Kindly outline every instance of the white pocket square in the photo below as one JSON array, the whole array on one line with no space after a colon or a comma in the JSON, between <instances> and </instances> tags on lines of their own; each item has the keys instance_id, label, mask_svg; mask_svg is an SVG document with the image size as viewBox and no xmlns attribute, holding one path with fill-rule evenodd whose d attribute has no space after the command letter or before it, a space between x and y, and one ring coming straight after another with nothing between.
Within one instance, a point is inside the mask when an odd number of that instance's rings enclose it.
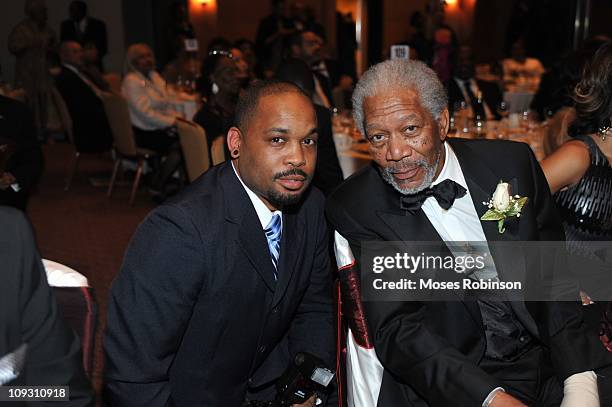
<instances>
[{"instance_id":1,"label":"white pocket square","mask_svg":"<svg viewBox=\"0 0 612 407\"><path fill-rule=\"evenodd\" d=\"M27 348L27 344L23 343L14 352L4 355L0 360L0 385L3 385L17 378L21 372L25 363Z\"/></svg>"}]
</instances>

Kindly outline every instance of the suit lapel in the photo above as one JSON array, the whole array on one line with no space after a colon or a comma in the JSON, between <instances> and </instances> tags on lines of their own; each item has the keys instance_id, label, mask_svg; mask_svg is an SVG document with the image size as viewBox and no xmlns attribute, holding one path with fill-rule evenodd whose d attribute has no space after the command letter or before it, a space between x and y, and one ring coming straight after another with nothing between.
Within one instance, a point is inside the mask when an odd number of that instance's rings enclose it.
<instances>
[{"instance_id":1,"label":"suit lapel","mask_svg":"<svg viewBox=\"0 0 612 407\"><path fill-rule=\"evenodd\" d=\"M376 211L379 217L392 233L382 238L386 240L398 240L406 242L433 242L444 243L442 239L429 220L423 211L419 210L412 213L399 209L399 194L390 188L386 188L385 201L385 210ZM457 297L466 308L478 327L482 327L482 318L477 303L473 301L463 301L463 292L458 292L453 289L452 293L457 295ZM444 245L440 256L452 255L449 249ZM413 246L417 252L422 252L421 248Z\"/></svg>"},{"instance_id":2,"label":"suit lapel","mask_svg":"<svg viewBox=\"0 0 612 407\"><path fill-rule=\"evenodd\" d=\"M482 203L490 200L497 185L500 181L507 182L511 185L511 190L520 194L519 182L516 178L509 180L501 179L488 167L482 164L475 153L464 143L456 143L451 141L451 145L455 151L468 186L471 197L479 219L489 208ZM526 266L522 255L517 256L515 251L509 245L520 245L519 226L517 217L506 221L506 231L500 235L496 221L480 221L485 235L488 242L507 242L502 244L507 248L497 248L489 245L499 276L504 279L526 283ZM512 298L510 304L521 321L532 333L537 334L537 328L531 316L526 307L521 291L518 298Z\"/></svg>"},{"instance_id":3,"label":"suit lapel","mask_svg":"<svg viewBox=\"0 0 612 407\"><path fill-rule=\"evenodd\" d=\"M238 229L237 236L237 242L257 272L271 291L275 290L276 282L274 279L274 267L270 255L268 244L262 227L256 212L245 190L236 176L232 167L231 162L227 162L221 171L220 178L220 182L224 193L226 221L236 225Z\"/></svg>"},{"instance_id":4,"label":"suit lapel","mask_svg":"<svg viewBox=\"0 0 612 407\"><path fill-rule=\"evenodd\" d=\"M282 299L294 275L296 267L295 266L299 259L300 255L300 248L303 247L305 228L302 220L294 213L287 211L283 216L283 228L281 240L281 248L278 266L278 280L276 283L276 288L273 303L275 307Z\"/></svg>"}]
</instances>

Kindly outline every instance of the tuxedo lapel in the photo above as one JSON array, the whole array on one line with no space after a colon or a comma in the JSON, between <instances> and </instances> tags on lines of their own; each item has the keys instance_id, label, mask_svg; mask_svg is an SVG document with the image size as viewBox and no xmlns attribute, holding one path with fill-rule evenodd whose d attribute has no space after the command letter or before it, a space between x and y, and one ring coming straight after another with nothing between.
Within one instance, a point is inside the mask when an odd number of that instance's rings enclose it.
<instances>
[{"instance_id":1,"label":"tuxedo lapel","mask_svg":"<svg viewBox=\"0 0 612 407\"><path fill-rule=\"evenodd\" d=\"M295 214L288 211L283 216L283 228L280 247L280 254L278 266L278 279L273 302L273 306L276 306L282 299L293 277L296 268L295 266L300 257L300 249L303 245L305 231L306 231L303 221Z\"/></svg>"},{"instance_id":2,"label":"tuxedo lapel","mask_svg":"<svg viewBox=\"0 0 612 407\"><path fill-rule=\"evenodd\" d=\"M400 194L387 187L388 191L385 198L386 205L386 209L377 211L377 215L387 227L391 233L389 235L382 236L384 240L398 240L406 242L421 242L444 243L442 239L425 214L421 209L413 212L400 210ZM477 303L473 301L463 301L463 291L459 292L454 290L452 291L466 308L478 327L482 327L482 318ZM441 256L452 255L449 249L444 244L440 253ZM427 247L418 247L413 245L412 247L418 253L422 252ZM392 204L396 201L396 205Z\"/></svg>"},{"instance_id":3,"label":"tuxedo lapel","mask_svg":"<svg viewBox=\"0 0 612 407\"><path fill-rule=\"evenodd\" d=\"M511 190L520 193L519 184L516 178L509 180L502 180L488 167L482 164L477 155L464 143L450 143L455 151L468 186L469 191L476 211L480 219L489 208L482 202L489 202L499 181L508 182L511 186ZM515 241L516 249L521 245L517 218L506 220L506 229L504 233L499 233L497 221L480 221L485 235L488 242L506 242L503 249L489 245L490 252L493 257L497 271L502 280L519 281L526 284L526 268L523 255L516 255L516 251L510 247ZM537 334L537 328L525 305L521 290L518 298L512 298L510 304L521 321L533 334Z\"/></svg>"},{"instance_id":4,"label":"tuxedo lapel","mask_svg":"<svg viewBox=\"0 0 612 407\"><path fill-rule=\"evenodd\" d=\"M226 221L236 225L237 229L237 243L270 290L274 292L276 284L274 277L275 272L270 253L266 237L256 212L245 190L236 176L232 167L231 162L228 162L222 170L220 183L223 189L225 206Z\"/></svg>"}]
</instances>

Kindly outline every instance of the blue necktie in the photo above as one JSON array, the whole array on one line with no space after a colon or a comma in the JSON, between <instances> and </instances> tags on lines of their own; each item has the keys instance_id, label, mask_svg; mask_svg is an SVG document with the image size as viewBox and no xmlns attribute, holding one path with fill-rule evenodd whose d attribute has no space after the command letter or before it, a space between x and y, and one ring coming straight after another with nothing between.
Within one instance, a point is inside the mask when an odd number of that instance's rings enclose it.
<instances>
[{"instance_id":1,"label":"blue necktie","mask_svg":"<svg viewBox=\"0 0 612 407\"><path fill-rule=\"evenodd\" d=\"M276 281L278 277L277 269L278 271L278 261L280 253L280 243L282 227L281 217L279 214L275 214L270 221L264 231L266 235L268 242L269 249L271 257L275 269L275 273L274 275Z\"/></svg>"}]
</instances>

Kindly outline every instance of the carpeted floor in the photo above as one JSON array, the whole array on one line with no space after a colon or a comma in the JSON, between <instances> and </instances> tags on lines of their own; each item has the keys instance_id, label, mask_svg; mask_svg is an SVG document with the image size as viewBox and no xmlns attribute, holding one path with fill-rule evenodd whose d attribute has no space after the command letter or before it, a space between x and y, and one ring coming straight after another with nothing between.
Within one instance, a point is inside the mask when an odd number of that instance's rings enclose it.
<instances>
[{"instance_id":1,"label":"carpeted floor","mask_svg":"<svg viewBox=\"0 0 612 407\"><path fill-rule=\"evenodd\" d=\"M95 369L93 380L98 395L102 384L102 372L103 366L101 333L105 326L107 297L112 282L120 267L125 249L137 226L154 206L144 189L140 190L133 207L128 205L129 187L125 186L117 187L111 200L106 197L106 188L92 186L89 181L89 177L111 178L112 160L107 156L81 156L78 172L72 183L72 187L67 193L63 190L66 171L71 158L71 147L64 143L45 145L45 172L36 192L32 196L27 213L34 227L42 257L62 263L85 275L94 289L99 308L99 315L95 346L96 350Z\"/></svg>"}]
</instances>

